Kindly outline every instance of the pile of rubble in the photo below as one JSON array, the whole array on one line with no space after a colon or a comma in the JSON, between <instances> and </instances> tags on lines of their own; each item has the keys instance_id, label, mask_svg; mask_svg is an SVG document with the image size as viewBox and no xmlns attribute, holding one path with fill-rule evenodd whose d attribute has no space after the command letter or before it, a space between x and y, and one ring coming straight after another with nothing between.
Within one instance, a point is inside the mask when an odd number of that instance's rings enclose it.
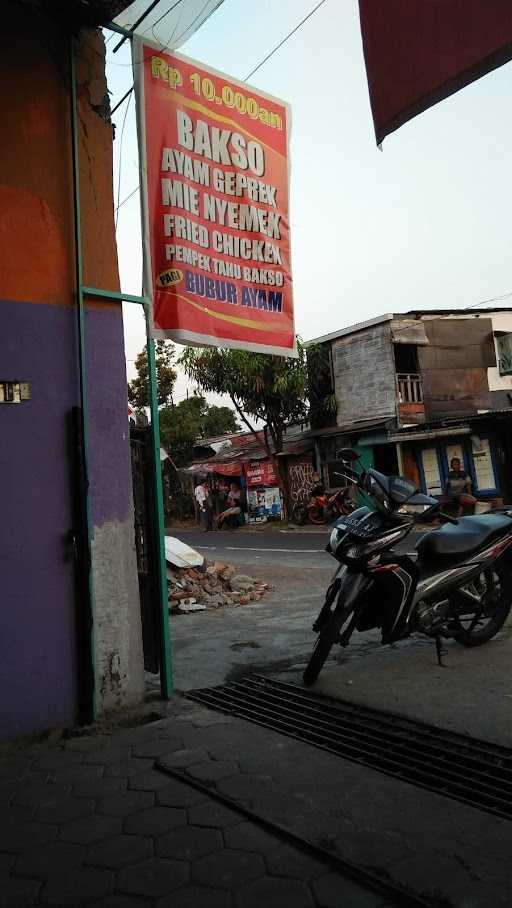
<instances>
[{"instance_id":1,"label":"pile of rubble","mask_svg":"<svg viewBox=\"0 0 512 908\"><path fill-rule=\"evenodd\" d=\"M220 562L213 562L205 559L202 565L196 567L178 568L168 564L167 575L169 594L169 608L172 613L199 611L227 606L240 606L261 599L271 587L262 581L244 574L237 574L234 567Z\"/></svg>"}]
</instances>

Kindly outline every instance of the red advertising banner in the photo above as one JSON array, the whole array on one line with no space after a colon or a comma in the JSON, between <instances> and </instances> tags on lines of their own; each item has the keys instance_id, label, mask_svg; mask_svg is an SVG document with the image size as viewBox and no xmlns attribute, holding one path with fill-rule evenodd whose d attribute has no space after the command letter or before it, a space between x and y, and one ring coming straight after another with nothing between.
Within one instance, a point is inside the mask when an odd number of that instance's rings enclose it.
<instances>
[{"instance_id":1,"label":"red advertising banner","mask_svg":"<svg viewBox=\"0 0 512 908\"><path fill-rule=\"evenodd\" d=\"M290 260L288 176L289 107L283 102L175 53L165 53L148 41L133 41L134 69L137 98L143 214L144 268L145 293L152 298L152 336L200 346L217 346L296 356Z\"/></svg>"},{"instance_id":2,"label":"red advertising banner","mask_svg":"<svg viewBox=\"0 0 512 908\"><path fill-rule=\"evenodd\" d=\"M249 487L260 486L276 486L279 484L273 464L270 460L263 460L259 461L251 461L245 468L247 484Z\"/></svg>"}]
</instances>

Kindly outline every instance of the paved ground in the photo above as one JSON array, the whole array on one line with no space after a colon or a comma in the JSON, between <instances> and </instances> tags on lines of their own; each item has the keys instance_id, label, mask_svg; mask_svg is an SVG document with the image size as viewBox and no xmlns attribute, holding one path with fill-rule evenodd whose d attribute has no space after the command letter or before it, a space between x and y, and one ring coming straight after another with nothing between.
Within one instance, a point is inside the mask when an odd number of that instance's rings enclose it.
<instances>
[{"instance_id":1,"label":"paved ground","mask_svg":"<svg viewBox=\"0 0 512 908\"><path fill-rule=\"evenodd\" d=\"M59 744L26 748L0 758L0 905L5 908L94 905L101 908L322 908L384 908L397 904L394 894L377 894L335 870L325 861L305 854L214 800L215 791L334 854L443 908L508 908L512 902L510 863L510 823L235 718L221 715L178 698L170 707L168 717L155 723L93 737L74 738ZM155 758L211 787L202 792L155 769Z\"/></svg>"},{"instance_id":2,"label":"paved ground","mask_svg":"<svg viewBox=\"0 0 512 908\"><path fill-rule=\"evenodd\" d=\"M215 714L181 703L171 705L169 719L101 736L78 737L60 744L19 749L0 758L0 907L23 908L34 905L65 906L95 905L99 908L224 908L338 908L342 905L370 908L389 908L395 903L339 874L329 864L309 856L201 792L154 769L154 758L166 758L174 765L190 769L192 777L211 783L232 776L242 788L255 789L254 756L266 746L259 740L255 750L245 730L225 728ZM230 761L215 756L216 748L224 749L231 740Z\"/></svg>"}]
</instances>

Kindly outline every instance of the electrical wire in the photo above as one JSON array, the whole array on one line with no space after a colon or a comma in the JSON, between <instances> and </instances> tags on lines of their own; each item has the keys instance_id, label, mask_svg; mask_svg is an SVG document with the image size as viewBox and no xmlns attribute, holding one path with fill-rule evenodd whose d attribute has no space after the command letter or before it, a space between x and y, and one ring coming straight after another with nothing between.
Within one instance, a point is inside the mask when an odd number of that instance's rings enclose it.
<instances>
[{"instance_id":1,"label":"electrical wire","mask_svg":"<svg viewBox=\"0 0 512 908\"><path fill-rule=\"evenodd\" d=\"M140 187L139 184L135 189L131 191L127 197L126 197L117 205L115 210L116 214L120 207L121 207L131 198L137 193Z\"/></svg>"},{"instance_id":2,"label":"electrical wire","mask_svg":"<svg viewBox=\"0 0 512 908\"><path fill-rule=\"evenodd\" d=\"M485 304L495 302L499 302L511 297L512 295L512 291L507 291L503 295L488 299L480 301L465 308L470 309L485 305Z\"/></svg>"},{"instance_id":3,"label":"electrical wire","mask_svg":"<svg viewBox=\"0 0 512 908\"><path fill-rule=\"evenodd\" d=\"M118 166L118 177L117 198L119 202L121 184L122 166L122 149L124 132L128 113L130 106L131 99L133 95L131 93L126 106L122 124L120 139L119 157ZM115 212L115 229L117 232L119 205L118 205Z\"/></svg>"},{"instance_id":4,"label":"electrical wire","mask_svg":"<svg viewBox=\"0 0 512 908\"><path fill-rule=\"evenodd\" d=\"M314 14L327 0L321 0L281 41L278 45L271 50L265 57L242 81L247 82L249 78L267 62ZM179 36L176 40L180 41L184 34L194 25L197 20L201 16L211 0L207 0L201 10L195 18ZM116 219L120 207L132 197L139 188L138 185L124 200L117 205L116 210ZM175 4L156 22L151 26L152 30L158 22L168 14L177 4ZM176 27L169 38L167 44L173 39ZM221 5L220 1L212 12L214 12ZM129 97L131 98L134 86L132 86ZM117 109L121 101L113 109ZM119 65L128 65L126 64L116 64ZM161 51L165 50L164 46Z\"/></svg>"},{"instance_id":5,"label":"electrical wire","mask_svg":"<svg viewBox=\"0 0 512 908\"><path fill-rule=\"evenodd\" d=\"M320 0L320 2L296 25L268 55L247 75L243 81L247 81L295 34L305 22L309 20L314 14L327 0Z\"/></svg>"}]
</instances>

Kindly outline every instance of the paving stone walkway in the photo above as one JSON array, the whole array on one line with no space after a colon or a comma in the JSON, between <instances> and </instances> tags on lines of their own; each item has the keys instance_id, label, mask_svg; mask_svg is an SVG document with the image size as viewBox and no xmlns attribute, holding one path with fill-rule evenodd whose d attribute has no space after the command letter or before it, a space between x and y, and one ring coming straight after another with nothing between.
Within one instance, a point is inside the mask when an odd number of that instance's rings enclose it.
<instances>
[{"instance_id":1,"label":"paving stone walkway","mask_svg":"<svg viewBox=\"0 0 512 908\"><path fill-rule=\"evenodd\" d=\"M257 749L242 760L226 739L224 726L217 715L182 701L170 707L168 719L103 735L77 737L53 744L12 750L0 757L0 908L94 905L100 908L289 908L390 908L394 903L358 885L323 862L295 848L193 787L154 768L155 758L170 760L173 766L191 768L193 777L209 784L231 779L230 796L263 797L270 790L256 770Z\"/></svg>"}]
</instances>

